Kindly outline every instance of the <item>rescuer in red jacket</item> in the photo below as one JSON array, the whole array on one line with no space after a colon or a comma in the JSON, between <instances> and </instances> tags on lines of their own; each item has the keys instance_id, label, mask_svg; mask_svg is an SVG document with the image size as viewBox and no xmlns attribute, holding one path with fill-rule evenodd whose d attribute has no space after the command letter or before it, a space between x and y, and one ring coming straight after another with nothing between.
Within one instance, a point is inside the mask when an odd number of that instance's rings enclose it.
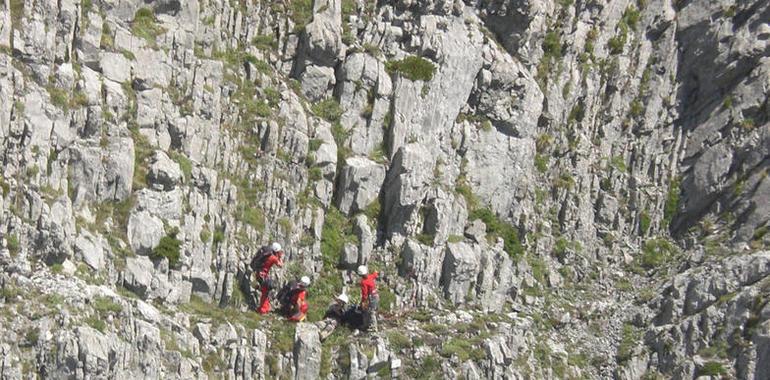
<instances>
[{"instance_id":1,"label":"rescuer in red jacket","mask_svg":"<svg viewBox=\"0 0 770 380\"><path fill-rule=\"evenodd\" d=\"M366 265L362 265L358 267L357 272L361 278L360 282L361 292L361 309L370 314L372 331L376 332L378 331L377 324L377 312L379 301L379 294L378 294L375 280L378 276L378 272L368 273L368 269Z\"/></svg>"}]
</instances>

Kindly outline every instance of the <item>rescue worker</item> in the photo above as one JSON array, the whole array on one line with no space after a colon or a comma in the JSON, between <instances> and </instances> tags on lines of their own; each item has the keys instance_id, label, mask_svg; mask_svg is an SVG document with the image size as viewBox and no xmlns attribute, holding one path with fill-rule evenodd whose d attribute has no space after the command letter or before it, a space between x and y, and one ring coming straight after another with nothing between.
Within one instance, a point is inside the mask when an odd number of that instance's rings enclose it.
<instances>
[{"instance_id":1,"label":"rescue worker","mask_svg":"<svg viewBox=\"0 0 770 380\"><path fill-rule=\"evenodd\" d=\"M361 278L360 282L361 292L361 309L366 313L368 313L371 319L371 327L372 331L376 332L378 331L377 322L377 312L379 301L379 294L378 294L375 281L378 276L378 271L369 274L367 265L360 265L357 269L357 273Z\"/></svg>"},{"instance_id":2,"label":"rescue worker","mask_svg":"<svg viewBox=\"0 0 770 380\"><path fill-rule=\"evenodd\" d=\"M259 306L257 311L261 314L267 314L271 309L269 293L273 288L272 282L269 276L272 266L283 267L283 250L279 243L275 242L269 247L262 247L258 253L252 261L251 265L253 270L257 271L257 282L261 293L260 297Z\"/></svg>"},{"instance_id":3,"label":"rescue worker","mask_svg":"<svg viewBox=\"0 0 770 380\"><path fill-rule=\"evenodd\" d=\"M290 309L287 317L289 321L298 322L303 321L306 317L308 309L308 304L306 300L307 294L307 288L310 284L310 278L304 275L297 284L295 289L292 289L289 294L290 300Z\"/></svg>"}]
</instances>

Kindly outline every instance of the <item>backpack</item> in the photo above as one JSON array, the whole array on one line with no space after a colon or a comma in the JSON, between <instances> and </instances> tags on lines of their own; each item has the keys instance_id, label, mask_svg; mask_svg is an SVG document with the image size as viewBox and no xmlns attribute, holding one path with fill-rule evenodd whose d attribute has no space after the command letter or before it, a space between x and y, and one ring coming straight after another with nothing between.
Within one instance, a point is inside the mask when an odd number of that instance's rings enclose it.
<instances>
[{"instance_id":1,"label":"backpack","mask_svg":"<svg viewBox=\"0 0 770 380\"><path fill-rule=\"evenodd\" d=\"M264 263L273 253L272 249L268 246L262 246L254 256L251 261L249 265L252 271L257 272L261 271L262 267Z\"/></svg>"}]
</instances>

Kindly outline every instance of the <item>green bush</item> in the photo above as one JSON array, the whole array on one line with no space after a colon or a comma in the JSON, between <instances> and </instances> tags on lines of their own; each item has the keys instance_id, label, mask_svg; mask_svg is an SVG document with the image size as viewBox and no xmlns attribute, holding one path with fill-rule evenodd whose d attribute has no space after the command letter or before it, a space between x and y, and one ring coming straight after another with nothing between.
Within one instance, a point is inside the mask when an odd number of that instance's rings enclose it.
<instances>
[{"instance_id":1,"label":"green bush","mask_svg":"<svg viewBox=\"0 0 770 380\"><path fill-rule=\"evenodd\" d=\"M69 110L69 96L67 91L61 88L56 87L52 85L46 88L49 94L51 103L58 108L62 109L65 112Z\"/></svg>"},{"instance_id":2,"label":"green bush","mask_svg":"<svg viewBox=\"0 0 770 380\"><path fill-rule=\"evenodd\" d=\"M722 363L718 362L709 361L704 364L697 372L697 376L717 376L726 375L727 371Z\"/></svg>"},{"instance_id":3,"label":"green bush","mask_svg":"<svg viewBox=\"0 0 770 380\"><path fill-rule=\"evenodd\" d=\"M95 310L101 313L109 312L112 313L119 313L123 311L123 307L119 304L115 302L109 297L97 296L92 301L92 305Z\"/></svg>"},{"instance_id":4,"label":"green bush","mask_svg":"<svg viewBox=\"0 0 770 380\"><path fill-rule=\"evenodd\" d=\"M631 359L633 355L633 351L640 339L640 334L636 331L632 325L626 323L623 327L622 332L621 341L618 347L617 355L617 359L619 363L624 363Z\"/></svg>"},{"instance_id":5,"label":"green bush","mask_svg":"<svg viewBox=\"0 0 770 380\"><path fill-rule=\"evenodd\" d=\"M537 153L539 154L536 154L534 160L534 164L536 168L540 173L544 173L547 171L548 167L549 160L549 156L542 154Z\"/></svg>"},{"instance_id":6,"label":"green bush","mask_svg":"<svg viewBox=\"0 0 770 380\"><path fill-rule=\"evenodd\" d=\"M426 81L430 81L433 77L435 70L435 66L429 61L423 58L416 56L410 56L397 61L390 61L386 62L386 71L391 74L399 73L406 78L414 81L419 80Z\"/></svg>"},{"instance_id":7,"label":"green bush","mask_svg":"<svg viewBox=\"0 0 770 380\"><path fill-rule=\"evenodd\" d=\"M322 230L321 245L321 251L324 263L324 267L331 269L335 268L339 262L339 258L346 242L355 243L358 241L352 231L352 226L348 219L335 207L330 207L327 211Z\"/></svg>"},{"instance_id":8,"label":"green bush","mask_svg":"<svg viewBox=\"0 0 770 380\"><path fill-rule=\"evenodd\" d=\"M562 49L560 40L558 32L552 30L547 33L544 39L542 44L542 48L544 52L544 59L560 58L562 53Z\"/></svg>"},{"instance_id":9,"label":"green bush","mask_svg":"<svg viewBox=\"0 0 770 380\"><path fill-rule=\"evenodd\" d=\"M677 247L669 241L663 238L656 238L654 239L650 239L644 242L642 249L642 255L640 259L640 263L645 269L650 269L658 267L668 262L678 251Z\"/></svg>"},{"instance_id":10,"label":"green bush","mask_svg":"<svg viewBox=\"0 0 770 380\"><path fill-rule=\"evenodd\" d=\"M106 324L103 319L97 316L93 316L85 319L84 322L90 326L91 327L103 333L105 333L104 332L106 328Z\"/></svg>"},{"instance_id":11,"label":"green bush","mask_svg":"<svg viewBox=\"0 0 770 380\"><path fill-rule=\"evenodd\" d=\"M253 38L252 43L258 48L256 49L264 50L277 49L278 46L278 42L272 34L268 35L258 35Z\"/></svg>"},{"instance_id":12,"label":"green bush","mask_svg":"<svg viewBox=\"0 0 770 380\"><path fill-rule=\"evenodd\" d=\"M625 20L626 19L622 19L618 24L618 33L608 41L608 48L610 49L610 53L614 55L622 53L628 37L628 26Z\"/></svg>"},{"instance_id":13,"label":"green bush","mask_svg":"<svg viewBox=\"0 0 770 380\"><path fill-rule=\"evenodd\" d=\"M181 153L176 151L172 151L170 155L172 159L178 163L182 172L183 172L184 178L187 182L191 177L192 169L193 165L191 160Z\"/></svg>"},{"instance_id":14,"label":"green bush","mask_svg":"<svg viewBox=\"0 0 770 380\"><path fill-rule=\"evenodd\" d=\"M179 262L180 255L181 241L177 239L178 229L174 227L167 235L161 238L159 244L153 250L151 257L154 259L160 259L164 258L168 259L170 267L176 267Z\"/></svg>"},{"instance_id":15,"label":"green bush","mask_svg":"<svg viewBox=\"0 0 770 380\"><path fill-rule=\"evenodd\" d=\"M504 240L504 249L512 258L517 259L523 255L524 249L519 238L518 229L510 224L503 221L488 208L483 208L471 211L469 216L469 220L481 219L487 225L487 237L493 241L500 237Z\"/></svg>"},{"instance_id":16,"label":"green bush","mask_svg":"<svg viewBox=\"0 0 770 380\"><path fill-rule=\"evenodd\" d=\"M678 177L674 177L669 184L666 201L664 206L664 210L663 225L668 226L672 220L678 210L679 206L680 198L680 180Z\"/></svg>"},{"instance_id":17,"label":"green bush","mask_svg":"<svg viewBox=\"0 0 770 380\"><path fill-rule=\"evenodd\" d=\"M289 12L291 17L295 24L295 32L299 32L303 30L305 26L309 23L312 17L313 8L312 4L312 0L293 0L289 2Z\"/></svg>"},{"instance_id":18,"label":"green bush","mask_svg":"<svg viewBox=\"0 0 770 380\"><path fill-rule=\"evenodd\" d=\"M332 123L336 123L344 112L337 101L333 98L329 98L319 102L312 105L311 109L314 114Z\"/></svg>"},{"instance_id":19,"label":"green bush","mask_svg":"<svg viewBox=\"0 0 770 380\"><path fill-rule=\"evenodd\" d=\"M17 235L13 234L12 234L8 236L7 241L7 247L12 255L14 255L18 254L20 247L20 243Z\"/></svg>"},{"instance_id":20,"label":"green bush","mask_svg":"<svg viewBox=\"0 0 770 380\"><path fill-rule=\"evenodd\" d=\"M253 206L255 207L242 207L238 215L238 219L251 226L255 229L259 231L264 230L265 224L265 220L263 211L259 207Z\"/></svg>"},{"instance_id":21,"label":"green bush","mask_svg":"<svg viewBox=\"0 0 770 380\"><path fill-rule=\"evenodd\" d=\"M651 224L651 219L649 215L646 211L642 211L640 214L639 221L640 234L644 235L645 234L647 233Z\"/></svg>"},{"instance_id":22,"label":"green bush","mask_svg":"<svg viewBox=\"0 0 770 380\"><path fill-rule=\"evenodd\" d=\"M213 241L214 246L218 246L220 244L224 241L224 231L220 228L218 228L214 230L213 237Z\"/></svg>"},{"instance_id":23,"label":"green bush","mask_svg":"<svg viewBox=\"0 0 770 380\"><path fill-rule=\"evenodd\" d=\"M442 347L440 353L442 356L447 357L457 356L461 363L471 359L475 362L479 362L485 358L485 353L480 343L474 340L463 338L450 338Z\"/></svg>"},{"instance_id":24,"label":"green bush","mask_svg":"<svg viewBox=\"0 0 770 380\"><path fill-rule=\"evenodd\" d=\"M633 30L637 29L638 22L640 19L640 11L632 5L629 5L624 12L622 19L625 23L627 25Z\"/></svg>"},{"instance_id":25,"label":"green bush","mask_svg":"<svg viewBox=\"0 0 770 380\"><path fill-rule=\"evenodd\" d=\"M155 46L157 37L165 32L165 29L158 25L153 11L149 8L141 8L137 10L131 23L131 32L138 37L145 39L150 46Z\"/></svg>"}]
</instances>

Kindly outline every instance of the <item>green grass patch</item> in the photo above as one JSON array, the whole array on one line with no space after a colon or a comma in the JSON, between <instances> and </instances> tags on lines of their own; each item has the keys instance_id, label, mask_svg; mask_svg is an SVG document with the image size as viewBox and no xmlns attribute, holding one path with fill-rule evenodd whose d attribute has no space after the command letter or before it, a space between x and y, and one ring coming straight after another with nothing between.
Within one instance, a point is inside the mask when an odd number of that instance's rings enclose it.
<instances>
[{"instance_id":1,"label":"green grass patch","mask_svg":"<svg viewBox=\"0 0 770 380\"><path fill-rule=\"evenodd\" d=\"M640 214L639 219L639 226L640 234L645 236L648 232L651 224L651 218L647 212L643 210Z\"/></svg>"},{"instance_id":2,"label":"green grass patch","mask_svg":"<svg viewBox=\"0 0 770 380\"><path fill-rule=\"evenodd\" d=\"M537 153L539 154L536 154L534 160L534 164L539 173L544 173L548 170L549 156L547 155L541 154Z\"/></svg>"},{"instance_id":3,"label":"green grass patch","mask_svg":"<svg viewBox=\"0 0 770 380\"><path fill-rule=\"evenodd\" d=\"M240 325L248 329L255 329L259 327L259 322L257 314L249 311L243 312L236 308L231 306L222 307L212 304L206 302L196 295L192 295L189 303L179 305L181 310L194 315L192 319L196 322L198 321L207 320L215 325L219 325L228 322L234 325Z\"/></svg>"},{"instance_id":4,"label":"green grass patch","mask_svg":"<svg viewBox=\"0 0 770 380\"><path fill-rule=\"evenodd\" d=\"M314 104L311 107L312 112L316 115L332 123L336 123L344 112L339 103L333 98L329 98Z\"/></svg>"},{"instance_id":5,"label":"green grass patch","mask_svg":"<svg viewBox=\"0 0 770 380\"><path fill-rule=\"evenodd\" d=\"M655 239L650 239L644 242L642 249L642 254L640 258L640 265L647 269L652 269L663 265L671 260L678 252L678 248L673 243L666 239L662 238L653 238Z\"/></svg>"},{"instance_id":6,"label":"green grass patch","mask_svg":"<svg viewBox=\"0 0 770 380\"><path fill-rule=\"evenodd\" d=\"M109 297L97 296L91 302L92 307L97 311L101 313L113 313L118 314L123 311L123 307L119 304L115 302Z\"/></svg>"},{"instance_id":7,"label":"green grass patch","mask_svg":"<svg viewBox=\"0 0 770 380\"><path fill-rule=\"evenodd\" d=\"M727 370L722 363L718 362L711 361L704 363L702 367L697 370L697 377L704 376L714 376L718 377L727 374Z\"/></svg>"},{"instance_id":8,"label":"green grass patch","mask_svg":"<svg viewBox=\"0 0 770 380\"><path fill-rule=\"evenodd\" d=\"M165 32L166 30L158 24L153 10L145 7L137 10L131 23L131 32L136 36L145 39L150 46L155 46L156 44L157 37Z\"/></svg>"},{"instance_id":9,"label":"green grass patch","mask_svg":"<svg viewBox=\"0 0 770 380\"><path fill-rule=\"evenodd\" d=\"M386 71L390 74L399 74L408 79L414 81L419 80L426 81L430 81L433 77L435 70L435 65L429 61L421 57L415 56L409 56L397 61L390 61L386 62Z\"/></svg>"},{"instance_id":10,"label":"green grass patch","mask_svg":"<svg viewBox=\"0 0 770 380\"><path fill-rule=\"evenodd\" d=\"M289 9L289 13L291 17L295 24L294 32L299 32L303 31L306 25L311 21L313 9L312 0L293 0L288 3Z\"/></svg>"},{"instance_id":11,"label":"green grass patch","mask_svg":"<svg viewBox=\"0 0 770 380\"><path fill-rule=\"evenodd\" d=\"M104 333L107 327L106 323L103 319L98 316L93 316L86 318L84 321L86 324L102 333Z\"/></svg>"},{"instance_id":12,"label":"green grass patch","mask_svg":"<svg viewBox=\"0 0 770 380\"><path fill-rule=\"evenodd\" d=\"M460 362L464 362L468 360L472 360L475 362L479 362L486 357L485 353L482 347L481 342L476 339L470 339L459 337L451 338L446 342L443 345L440 351L440 355L448 358L456 355Z\"/></svg>"},{"instance_id":13,"label":"green grass patch","mask_svg":"<svg viewBox=\"0 0 770 380\"><path fill-rule=\"evenodd\" d=\"M620 344L619 344L617 352L617 358L618 362L622 364L626 362L632 358L634 349L641 338L640 332L635 329L632 325L627 323L623 325L623 326Z\"/></svg>"},{"instance_id":14,"label":"green grass patch","mask_svg":"<svg viewBox=\"0 0 770 380\"><path fill-rule=\"evenodd\" d=\"M487 230L487 237L492 243L500 236L504 242L504 249L514 260L518 260L524 253L524 248L520 241L518 229L509 223L502 221L497 215L487 208L483 208L470 211L469 220L481 219L486 224Z\"/></svg>"},{"instance_id":15,"label":"green grass patch","mask_svg":"<svg viewBox=\"0 0 770 380\"><path fill-rule=\"evenodd\" d=\"M664 211L663 224L668 226L677 212L679 208L680 198L680 177L674 177L669 184L666 200L664 207Z\"/></svg>"},{"instance_id":16,"label":"green grass patch","mask_svg":"<svg viewBox=\"0 0 770 380\"><path fill-rule=\"evenodd\" d=\"M180 168L183 173L185 181L190 181L193 166L192 161L185 155L179 152L175 151L171 151L170 155L173 160L179 164Z\"/></svg>"},{"instance_id":17,"label":"green grass patch","mask_svg":"<svg viewBox=\"0 0 770 380\"><path fill-rule=\"evenodd\" d=\"M10 253L12 256L16 256L19 253L20 249L20 244L18 236L15 234L11 234L9 235L8 235L6 243Z\"/></svg>"},{"instance_id":18,"label":"green grass patch","mask_svg":"<svg viewBox=\"0 0 770 380\"><path fill-rule=\"evenodd\" d=\"M173 227L166 236L162 237L158 245L153 250L151 258L157 259L167 258L171 267L178 267L180 257L181 241L177 237L179 230L175 227Z\"/></svg>"}]
</instances>

